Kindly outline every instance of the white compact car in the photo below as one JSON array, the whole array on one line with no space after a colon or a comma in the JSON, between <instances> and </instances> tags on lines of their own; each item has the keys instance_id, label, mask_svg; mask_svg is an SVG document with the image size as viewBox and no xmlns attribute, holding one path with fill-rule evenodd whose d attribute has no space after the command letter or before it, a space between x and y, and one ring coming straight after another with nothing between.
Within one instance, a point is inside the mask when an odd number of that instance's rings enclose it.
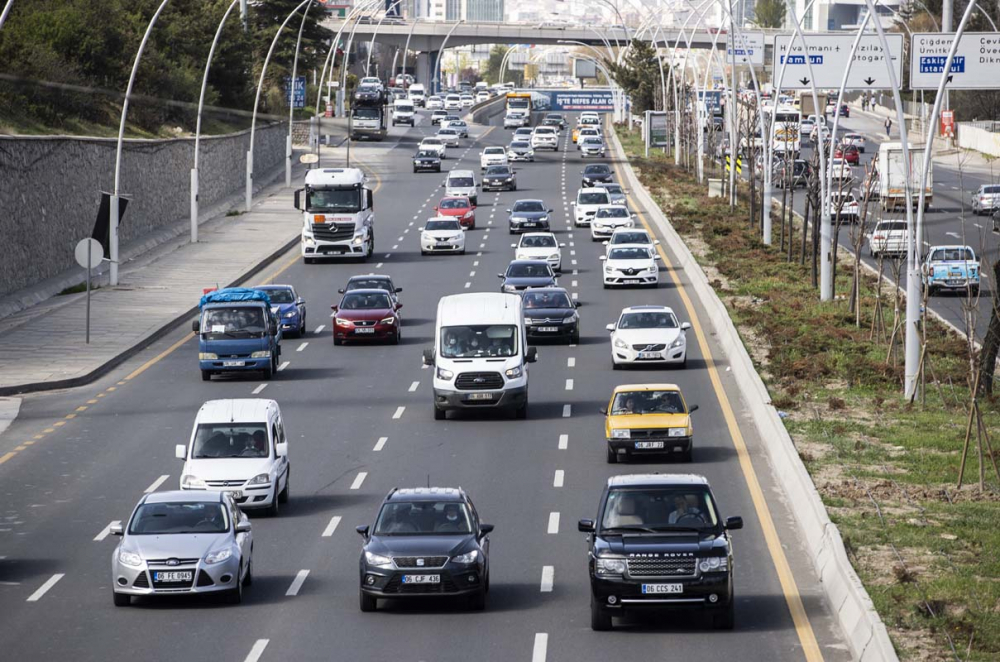
<instances>
[{"instance_id":1,"label":"white compact car","mask_svg":"<svg viewBox=\"0 0 1000 662\"><path fill-rule=\"evenodd\" d=\"M456 147L460 146L460 134L458 130L451 127L439 129L436 134L437 138L441 139L444 144L449 147Z\"/></svg>"},{"instance_id":2,"label":"white compact car","mask_svg":"<svg viewBox=\"0 0 1000 662\"><path fill-rule=\"evenodd\" d=\"M464 120L459 119L457 120L453 119L451 120L443 120L440 124L440 128L447 128L456 130L462 138L469 138L468 125Z\"/></svg>"},{"instance_id":3,"label":"white compact car","mask_svg":"<svg viewBox=\"0 0 1000 662\"><path fill-rule=\"evenodd\" d=\"M525 123L525 118L524 114L516 112L510 112L505 115L503 122L503 126L505 129L510 128L523 128Z\"/></svg>"},{"instance_id":4,"label":"white compact car","mask_svg":"<svg viewBox=\"0 0 1000 662\"><path fill-rule=\"evenodd\" d=\"M473 96L469 94L460 95L460 102L462 108L471 108L475 104L475 100Z\"/></svg>"},{"instance_id":5,"label":"white compact car","mask_svg":"<svg viewBox=\"0 0 1000 662\"><path fill-rule=\"evenodd\" d=\"M481 103L489 100L490 96L489 91L482 90L476 93L476 102Z\"/></svg>"},{"instance_id":6,"label":"white compact car","mask_svg":"<svg viewBox=\"0 0 1000 662\"><path fill-rule=\"evenodd\" d=\"M554 234L550 232L529 232L521 235L519 242L510 246L515 249L515 260L543 260L548 262L553 271L561 271L561 261L562 257L561 248L566 244L558 242Z\"/></svg>"},{"instance_id":7,"label":"white compact car","mask_svg":"<svg viewBox=\"0 0 1000 662\"><path fill-rule=\"evenodd\" d=\"M425 104L425 108L429 110L442 109L444 108L444 101L440 96L436 95L432 95L426 99Z\"/></svg>"},{"instance_id":8,"label":"white compact car","mask_svg":"<svg viewBox=\"0 0 1000 662\"><path fill-rule=\"evenodd\" d=\"M462 103L460 95L456 94L450 94L445 97L444 102L444 109L449 110L462 110Z\"/></svg>"},{"instance_id":9,"label":"white compact car","mask_svg":"<svg viewBox=\"0 0 1000 662\"><path fill-rule=\"evenodd\" d=\"M653 363L660 364L679 364L686 367L686 331L691 327L690 323L679 323L672 309L661 305L640 305L623 309L617 322L606 327L610 334L612 357L614 370L627 365L632 365Z\"/></svg>"},{"instance_id":10,"label":"white compact car","mask_svg":"<svg viewBox=\"0 0 1000 662\"><path fill-rule=\"evenodd\" d=\"M609 205L599 207L591 222L591 237L593 241L611 238L615 230L634 227L635 215L630 213L624 205Z\"/></svg>"},{"instance_id":11,"label":"white compact car","mask_svg":"<svg viewBox=\"0 0 1000 662\"><path fill-rule=\"evenodd\" d=\"M531 138L533 133L533 129L529 127L519 126L514 132L512 137L512 141L517 140L522 140L526 141L530 143Z\"/></svg>"},{"instance_id":12,"label":"white compact car","mask_svg":"<svg viewBox=\"0 0 1000 662\"><path fill-rule=\"evenodd\" d=\"M442 159L444 159L447 147L443 140L438 137L433 136L424 138L419 144L417 151L429 151L434 152Z\"/></svg>"},{"instance_id":13,"label":"white compact car","mask_svg":"<svg viewBox=\"0 0 1000 662\"><path fill-rule=\"evenodd\" d=\"M658 282L658 263L659 255L653 250L646 246L624 245L609 248L606 256L601 256L600 260L604 262L603 271L603 285L605 289L615 286L647 286L656 287Z\"/></svg>"},{"instance_id":14,"label":"white compact car","mask_svg":"<svg viewBox=\"0 0 1000 662\"><path fill-rule=\"evenodd\" d=\"M575 225L579 227L585 226L589 226L598 209L602 206L610 205L610 200L609 195L606 189L594 187L595 188L583 188L578 191L577 199L572 204L574 208L574 217Z\"/></svg>"},{"instance_id":15,"label":"white compact car","mask_svg":"<svg viewBox=\"0 0 1000 662\"><path fill-rule=\"evenodd\" d=\"M501 146L489 146L482 150L480 159L481 165L481 169L485 170L488 167L494 165L509 165L506 149Z\"/></svg>"},{"instance_id":16,"label":"white compact car","mask_svg":"<svg viewBox=\"0 0 1000 662\"><path fill-rule=\"evenodd\" d=\"M184 461L179 486L183 490L214 490L230 492L241 509L266 508L270 514L277 515L280 504L288 501L290 470L286 435L278 403L268 399L232 399L206 401L198 412L188 444L176 445L175 456Z\"/></svg>"},{"instance_id":17,"label":"white compact car","mask_svg":"<svg viewBox=\"0 0 1000 662\"><path fill-rule=\"evenodd\" d=\"M419 228L420 236L420 249L422 255L443 252L465 254L465 232L462 227L459 220L449 217L436 217L427 220L424 226Z\"/></svg>"},{"instance_id":18,"label":"white compact car","mask_svg":"<svg viewBox=\"0 0 1000 662\"><path fill-rule=\"evenodd\" d=\"M448 112L443 109L439 108L440 109L433 110L431 114L431 124L440 126L445 120L448 114Z\"/></svg>"},{"instance_id":19,"label":"white compact car","mask_svg":"<svg viewBox=\"0 0 1000 662\"><path fill-rule=\"evenodd\" d=\"M559 136L558 132L554 127L548 126L539 126L534 129L531 139L531 145L533 149L550 149L554 151L558 151L558 144Z\"/></svg>"},{"instance_id":20,"label":"white compact car","mask_svg":"<svg viewBox=\"0 0 1000 662\"><path fill-rule=\"evenodd\" d=\"M857 133L848 133L843 136L842 144L857 147L860 153L865 153L866 147L866 139L864 135Z\"/></svg>"},{"instance_id":21,"label":"white compact car","mask_svg":"<svg viewBox=\"0 0 1000 662\"><path fill-rule=\"evenodd\" d=\"M906 254L907 247L906 220L883 220L878 223L872 232L868 235L869 245L869 255L874 258L885 256L902 256Z\"/></svg>"}]
</instances>

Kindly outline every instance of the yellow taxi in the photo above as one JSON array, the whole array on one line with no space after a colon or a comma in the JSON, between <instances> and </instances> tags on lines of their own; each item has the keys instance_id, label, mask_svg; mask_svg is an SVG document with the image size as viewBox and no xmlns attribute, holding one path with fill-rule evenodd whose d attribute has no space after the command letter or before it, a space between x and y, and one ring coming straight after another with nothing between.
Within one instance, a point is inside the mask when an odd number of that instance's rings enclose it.
<instances>
[{"instance_id":1,"label":"yellow taxi","mask_svg":"<svg viewBox=\"0 0 1000 662\"><path fill-rule=\"evenodd\" d=\"M601 410L605 415L605 429L607 444L607 462L612 463L628 460L632 457L653 454L668 454L686 462L691 462L693 449L693 429L690 414L698 409L697 405L688 407L680 388L674 384L626 384L615 387L606 410Z\"/></svg>"},{"instance_id":2,"label":"yellow taxi","mask_svg":"<svg viewBox=\"0 0 1000 662\"><path fill-rule=\"evenodd\" d=\"M581 127L582 126L578 125L573 128L571 136L573 144L574 143L576 143L578 139Z\"/></svg>"}]
</instances>

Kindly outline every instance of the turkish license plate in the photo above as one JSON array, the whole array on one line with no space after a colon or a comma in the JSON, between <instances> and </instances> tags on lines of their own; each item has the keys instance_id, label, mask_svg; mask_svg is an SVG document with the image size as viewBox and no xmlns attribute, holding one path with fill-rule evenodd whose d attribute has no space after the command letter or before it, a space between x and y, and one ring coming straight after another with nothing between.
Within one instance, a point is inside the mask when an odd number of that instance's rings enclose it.
<instances>
[{"instance_id":1,"label":"turkish license plate","mask_svg":"<svg viewBox=\"0 0 1000 662\"><path fill-rule=\"evenodd\" d=\"M638 359L655 359L661 356L659 352L646 351L642 351L638 353Z\"/></svg>"},{"instance_id":2,"label":"turkish license plate","mask_svg":"<svg viewBox=\"0 0 1000 662\"><path fill-rule=\"evenodd\" d=\"M468 398L469 400L486 401L494 399L494 394L489 392L483 392L481 393L473 393L469 394Z\"/></svg>"},{"instance_id":3,"label":"turkish license plate","mask_svg":"<svg viewBox=\"0 0 1000 662\"><path fill-rule=\"evenodd\" d=\"M526 222L522 224L525 227L529 227L533 228L538 226L538 223L534 222Z\"/></svg>"},{"instance_id":4,"label":"turkish license plate","mask_svg":"<svg viewBox=\"0 0 1000 662\"><path fill-rule=\"evenodd\" d=\"M678 594L683 592L683 584L642 584L642 594Z\"/></svg>"},{"instance_id":5,"label":"turkish license plate","mask_svg":"<svg viewBox=\"0 0 1000 662\"><path fill-rule=\"evenodd\" d=\"M341 246L324 246L319 249L319 252L323 254L342 254L347 250Z\"/></svg>"},{"instance_id":6,"label":"turkish license plate","mask_svg":"<svg viewBox=\"0 0 1000 662\"><path fill-rule=\"evenodd\" d=\"M635 443L635 447L637 450L654 449L664 449L664 441L638 441L633 443Z\"/></svg>"},{"instance_id":7,"label":"turkish license plate","mask_svg":"<svg viewBox=\"0 0 1000 662\"><path fill-rule=\"evenodd\" d=\"M544 333L549 333L558 332L559 328L552 326L541 326L543 327L538 327L538 331Z\"/></svg>"},{"instance_id":8,"label":"turkish license plate","mask_svg":"<svg viewBox=\"0 0 1000 662\"><path fill-rule=\"evenodd\" d=\"M404 575L401 583L410 584L439 584L441 580L439 575Z\"/></svg>"},{"instance_id":9,"label":"turkish license plate","mask_svg":"<svg viewBox=\"0 0 1000 662\"><path fill-rule=\"evenodd\" d=\"M637 279L624 279L623 283L627 285L632 284L639 284L641 280Z\"/></svg>"},{"instance_id":10,"label":"turkish license plate","mask_svg":"<svg viewBox=\"0 0 1000 662\"><path fill-rule=\"evenodd\" d=\"M245 361L237 360L229 360L223 362L223 367L245 367Z\"/></svg>"},{"instance_id":11,"label":"turkish license plate","mask_svg":"<svg viewBox=\"0 0 1000 662\"><path fill-rule=\"evenodd\" d=\"M174 571L172 572L154 572L154 581L159 582L191 582L193 575L191 571Z\"/></svg>"},{"instance_id":12,"label":"turkish license plate","mask_svg":"<svg viewBox=\"0 0 1000 662\"><path fill-rule=\"evenodd\" d=\"M372 327L361 327L355 329L355 334L374 334L376 330Z\"/></svg>"}]
</instances>

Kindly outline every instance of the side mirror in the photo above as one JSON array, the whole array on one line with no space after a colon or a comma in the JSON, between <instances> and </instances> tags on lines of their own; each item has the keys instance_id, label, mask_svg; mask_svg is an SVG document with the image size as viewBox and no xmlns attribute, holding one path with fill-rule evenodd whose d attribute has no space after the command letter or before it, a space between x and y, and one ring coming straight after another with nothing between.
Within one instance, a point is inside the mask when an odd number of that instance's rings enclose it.
<instances>
[{"instance_id":1,"label":"side mirror","mask_svg":"<svg viewBox=\"0 0 1000 662\"><path fill-rule=\"evenodd\" d=\"M494 531L494 525L490 524L482 523L484 524L480 524L480 536L484 536Z\"/></svg>"},{"instance_id":2,"label":"side mirror","mask_svg":"<svg viewBox=\"0 0 1000 662\"><path fill-rule=\"evenodd\" d=\"M516 248L517 246L517 244L515 243L513 243L509 245L513 248Z\"/></svg>"},{"instance_id":3,"label":"side mirror","mask_svg":"<svg viewBox=\"0 0 1000 662\"><path fill-rule=\"evenodd\" d=\"M504 274L500 273L498 273L497 276L502 279L505 278Z\"/></svg>"},{"instance_id":4,"label":"side mirror","mask_svg":"<svg viewBox=\"0 0 1000 662\"><path fill-rule=\"evenodd\" d=\"M608 412L607 408L602 407L598 409L599 413L606 416L608 413Z\"/></svg>"},{"instance_id":5,"label":"side mirror","mask_svg":"<svg viewBox=\"0 0 1000 662\"><path fill-rule=\"evenodd\" d=\"M196 334L200 334L200 321L195 319L192 323L192 331Z\"/></svg>"},{"instance_id":6,"label":"side mirror","mask_svg":"<svg viewBox=\"0 0 1000 662\"><path fill-rule=\"evenodd\" d=\"M418 232L422 232L424 231L424 227L422 226L420 228L419 226L417 230ZM435 210L436 212L436 209Z\"/></svg>"},{"instance_id":7,"label":"side mirror","mask_svg":"<svg viewBox=\"0 0 1000 662\"><path fill-rule=\"evenodd\" d=\"M366 188L366 197L367 207L370 209L374 209L374 196L372 190Z\"/></svg>"},{"instance_id":8,"label":"side mirror","mask_svg":"<svg viewBox=\"0 0 1000 662\"><path fill-rule=\"evenodd\" d=\"M403 304L398 302L394 304L394 309L397 310L401 309L403 305Z\"/></svg>"},{"instance_id":9,"label":"side mirror","mask_svg":"<svg viewBox=\"0 0 1000 662\"><path fill-rule=\"evenodd\" d=\"M548 210L547 208L547 213L553 213L554 211L554 209L550 208Z\"/></svg>"},{"instance_id":10,"label":"side mirror","mask_svg":"<svg viewBox=\"0 0 1000 662\"><path fill-rule=\"evenodd\" d=\"M511 209L509 208L507 208L506 211L507 213L511 213Z\"/></svg>"},{"instance_id":11,"label":"side mirror","mask_svg":"<svg viewBox=\"0 0 1000 662\"><path fill-rule=\"evenodd\" d=\"M687 322L683 322L680 327L682 331L686 331L690 329L691 328L691 324Z\"/></svg>"},{"instance_id":12,"label":"side mirror","mask_svg":"<svg viewBox=\"0 0 1000 662\"><path fill-rule=\"evenodd\" d=\"M595 524L594 520L590 519L581 519L578 523L578 531L585 533L595 533Z\"/></svg>"},{"instance_id":13,"label":"side mirror","mask_svg":"<svg viewBox=\"0 0 1000 662\"><path fill-rule=\"evenodd\" d=\"M296 300L296 304L299 305L303 305L307 302L306 301L304 298L300 297Z\"/></svg>"},{"instance_id":14,"label":"side mirror","mask_svg":"<svg viewBox=\"0 0 1000 662\"><path fill-rule=\"evenodd\" d=\"M187 456L186 450L186 446L182 444L175 445L175 458L181 460L186 460Z\"/></svg>"},{"instance_id":15,"label":"side mirror","mask_svg":"<svg viewBox=\"0 0 1000 662\"><path fill-rule=\"evenodd\" d=\"M276 456L280 458L288 456L288 447L287 443L282 442L275 445L275 452Z\"/></svg>"},{"instance_id":16,"label":"side mirror","mask_svg":"<svg viewBox=\"0 0 1000 662\"><path fill-rule=\"evenodd\" d=\"M661 256L658 253L653 255L653 259L656 260L662 260Z\"/></svg>"},{"instance_id":17,"label":"side mirror","mask_svg":"<svg viewBox=\"0 0 1000 662\"><path fill-rule=\"evenodd\" d=\"M607 240L606 240L602 242L602 245L606 246L609 245L610 242Z\"/></svg>"},{"instance_id":18,"label":"side mirror","mask_svg":"<svg viewBox=\"0 0 1000 662\"><path fill-rule=\"evenodd\" d=\"M395 288L395 293L401 293L403 292L403 288Z\"/></svg>"},{"instance_id":19,"label":"side mirror","mask_svg":"<svg viewBox=\"0 0 1000 662\"><path fill-rule=\"evenodd\" d=\"M535 363L537 360L537 348L533 346L527 349L525 357L526 362L531 363Z\"/></svg>"},{"instance_id":20,"label":"side mirror","mask_svg":"<svg viewBox=\"0 0 1000 662\"><path fill-rule=\"evenodd\" d=\"M607 331L612 332L616 329L616 325L612 323L613 324L609 324L605 327Z\"/></svg>"},{"instance_id":21,"label":"side mirror","mask_svg":"<svg viewBox=\"0 0 1000 662\"><path fill-rule=\"evenodd\" d=\"M346 290L342 288L340 289L339 289L336 291L340 294L344 294Z\"/></svg>"},{"instance_id":22,"label":"side mirror","mask_svg":"<svg viewBox=\"0 0 1000 662\"><path fill-rule=\"evenodd\" d=\"M236 533L248 533L252 531L252 525L249 520L245 520L237 523L235 529Z\"/></svg>"},{"instance_id":23,"label":"side mirror","mask_svg":"<svg viewBox=\"0 0 1000 662\"><path fill-rule=\"evenodd\" d=\"M435 353L433 349L429 348L424 350L423 349L422 358L423 365L433 366L435 361Z\"/></svg>"},{"instance_id":24,"label":"side mirror","mask_svg":"<svg viewBox=\"0 0 1000 662\"><path fill-rule=\"evenodd\" d=\"M601 261L605 261L607 258L607 256L601 255L603 256L599 256L599 260Z\"/></svg>"},{"instance_id":25,"label":"side mirror","mask_svg":"<svg viewBox=\"0 0 1000 662\"><path fill-rule=\"evenodd\" d=\"M332 311L337 312L339 311L339 307L338 305L334 305L330 307Z\"/></svg>"},{"instance_id":26,"label":"side mirror","mask_svg":"<svg viewBox=\"0 0 1000 662\"><path fill-rule=\"evenodd\" d=\"M576 206L576 202L574 201L573 201L569 204L572 206Z\"/></svg>"},{"instance_id":27,"label":"side mirror","mask_svg":"<svg viewBox=\"0 0 1000 662\"><path fill-rule=\"evenodd\" d=\"M654 240L653 243L655 245L660 245L660 241L658 240Z\"/></svg>"},{"instance_id":28,"label":"side mirror","mask_svg":"<svg viewBox=\"0 0 1000 662\"><path fill-rule=\"evenodd\" d=\"M109 531L110 534L116 536L123 536L124 532L123 524L119 523L115 523L110 526Z\"/></svg>"},{"instance_id":29,"label":"side mirror","mask_svg":"<svg viewBox=\"0 0 1000 662\"><path fill-rule=\"evenodd\" d=\"M362 536L365 540L369 540L369 525L361 525L356 527L357 533Z\"/></svg>"},{"instance_id":30,"label":"side mirror","mask_svg":"<svg viewBox=\"0 0 1000 662\"><path fill-rule=\"evenodd\" d=\"M691 414L698 410L699 410L699 405L694 405L688 409L688 414Z\"/></svg>"},{"instance_id":31,"label":"side mirror","mask_svg":"<svg viewBox=\"0 0 1000 662\"><path fill-rule=\"evenodd\" d=\"M737 530L743 528L743 522L742 517L736 516L726 518L725 527L728 530Z\"/></svg>"},{"instance_id":32,"label":"side mirror","mask_svg":"<svg viewBox=\"0 0 1000 662\"><path fill-rule=\"evenodd\" d=\"M294 190L294 208L297 210L301 210L301 197L302 189Z\"/></svg>"}]
</instances>

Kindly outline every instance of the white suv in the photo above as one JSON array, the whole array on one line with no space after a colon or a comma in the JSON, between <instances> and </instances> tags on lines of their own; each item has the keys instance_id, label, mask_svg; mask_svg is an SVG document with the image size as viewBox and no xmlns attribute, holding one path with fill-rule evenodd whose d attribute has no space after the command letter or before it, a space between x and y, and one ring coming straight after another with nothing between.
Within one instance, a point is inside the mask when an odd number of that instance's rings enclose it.
<instances>
[{"instance_id":1,"label":"white suv","mask_svg":"<svg viewBox=\"0 0 1000 662\"><path fill-rule=\"evenodd\" d=\"M501 146L490 146L483 149L481 153L481 169L484 170L489 166L496 165L508 165L508 158L505 148Z\"/></svg>"},{"instance_id":2,"label":"white suv","mask_svg":"<svg viewBox=\"0 0 1000 662\"><path fill-rule=\"evenodd\" d=\"M543 148L550 149L554 151L558 151L558 143L559 135L555 128L550 126L539 126L534 129L531 139L531 145L533 149L539 149Z\"/></svg>"}]
</instances>

